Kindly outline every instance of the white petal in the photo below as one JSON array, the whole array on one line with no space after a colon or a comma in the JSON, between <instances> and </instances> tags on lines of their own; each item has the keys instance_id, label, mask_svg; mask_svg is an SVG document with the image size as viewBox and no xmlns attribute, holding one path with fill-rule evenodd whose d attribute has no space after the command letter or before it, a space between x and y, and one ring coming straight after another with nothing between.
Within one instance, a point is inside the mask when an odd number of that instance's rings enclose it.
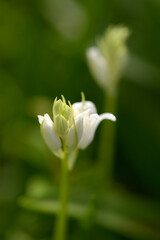
<instances>
[{"instance_id":1,"label":"white petal","mask_svg":"<svg viewBox=\"0 0 160 240\"><path fill-rule=\"evenodd\" d=\"M95 116L94 115L96 114L91 115L87 114L89 115L86 114L86 116L84 116L83 130L83 134L78 145L78 148L83 149L84 149L89 145L92 140L93 139L96 128L95 126L99 120L100 119ZM96 115L98 116L97 113ZM92 116L94 117L91 117Z\"/></svg>"},{"instance_id":2,"label":"white petal","mask_svg":"<svg viewBox=\"0 0 160 240\"><path fill-rule=\"evenodd\" d=\"M111 120L112 121L116 121L116 118L113 114L109 113L104 113L100 115L99 116L99 120L100 122L105 119Z\"/></svg>"},{"instance_id":3,"label":"white petal","mask_svg":"<svg viewBox=\"0 0 160 240\"><path fill-rule=\"evenodd\" d=\"M44 117L40 115L36 116L38 117L38 120L41 125L44 120Z\"/></svg>"},{"instance_id":4,"label":"white petal","mask_svg":"<svg viewBox=\"0 0 160 240\"><path fill-rule=\"evenodd\" d=\"M83 102L77 102L72 105L74 111L74 115L76 116L81 113L82 113L87 110L90 110L90 113L97 113L97 111L96 107L94 103L90 101L87 101Z\"/></svg>"},{"instance_id":5,"label":"white petal","mask_svg":"<svg viewBox=\"0 0 160 240\"><path fill-rule=\"evenodd\" d=\"M54 130L53 123L51 119L48 114L43 115L45 116L40 116L39 114L38 118L41 125L41 133L46 143L52 152L57 155L57 153L61 148L61 142L57 135L56 134Z\"/></svg>"},{"instance_id":6,"label":"white petal","mask_svg":"<svg viewBox=\"0 0 160 240\"><path fill-rule=\"evenodd\" d=\"M98 126L102 120L107 119L114 121L116 120L115 116L114 115L109 113L105 113L100 115L96 114L92 114L90 115L87 113L84 114L83 129L83 134L78 145L78 148L83 149L85 149L92 141L94 137L95 133L96 130Z\"/></svg>"},{"instance_id":7,"label":"white petal","mask_svg":"<svg viewBox=\"0 0 160 240\"><path fill-rule=\"evenodd\" d=\"M88 62L89 67L92 74L95 79L102 88L106 87L108 83L107 84L108 77L109 79L108 74L107 63L105 59L97 47L90 47L86 52L86 54Z\"/></svg>"},{"instance_id":8,"label":"white petal","mask_svg":"<svg viewBox=\"0 0 160 240\"><path fill-rule=\"evenodd\" d=\"M79 114L75 119L76 133L75 132L75 128L73 124L67 136L66 140L66 144L68 147L72 147L76 145L80 140L82 135L83 129L83 114ZM77 133L77 137L76 135Z\"/></svg>"}]
</instances>

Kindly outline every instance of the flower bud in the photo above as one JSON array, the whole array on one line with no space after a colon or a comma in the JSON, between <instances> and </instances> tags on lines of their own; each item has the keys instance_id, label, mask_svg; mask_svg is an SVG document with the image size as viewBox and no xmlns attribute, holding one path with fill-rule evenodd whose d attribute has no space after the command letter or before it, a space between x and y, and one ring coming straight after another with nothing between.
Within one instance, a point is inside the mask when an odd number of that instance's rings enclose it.
<instances>
[{"instance_id":1,"label":"flower bud","mask_svg":"<svg viewBox=\"0 0 160 240\"><path fill-rule=\"evenodd\" d=\"M64 107L63 113L62 113L65 119L71 121L72 121L73 115L73 110L72 110L70 106L69 108L69 106L65 104Z\"/></svg>"},{"instance_id":2,"label":"flower bud","mask_svg":"<svg viewBox=\"0 0 160 240\"><path fill-rule=\"evenodd\" d=\"M54 122L54 126L56 131L61 138L64 139L66 136L69 128L67 120L61 115L59 114L55 117Z\"/></svg>"},{"instance_id":3,"label":"flower bud","mask_svg":"<svg viewBox=\"0 0 160 240\"><path fill-rule=\"evenodd\" d=\"M53 114L55 118L58 114L62 114L62 113L64 109L64 104L60 98L57 102L57 97L54 101L53 106Z\"/></svg>"},{"instance_id":4,"label":"flower bud","mask_svg":"<svg viewBox=\"0 0 160 240\"><path fill-rule=\"evenodd\" d=\"M123 26L109 26L104 34L104 35L98 42L98 46L102 55L103 55L107 62L110 69L111 74L113 74L112 71L116 71L118 75L119 75L125 66L127 58L127 52L126 41L130 33L128 28ZM113 67L113 69L111 72L111 68Z\"/></svg>"}]
</instances>

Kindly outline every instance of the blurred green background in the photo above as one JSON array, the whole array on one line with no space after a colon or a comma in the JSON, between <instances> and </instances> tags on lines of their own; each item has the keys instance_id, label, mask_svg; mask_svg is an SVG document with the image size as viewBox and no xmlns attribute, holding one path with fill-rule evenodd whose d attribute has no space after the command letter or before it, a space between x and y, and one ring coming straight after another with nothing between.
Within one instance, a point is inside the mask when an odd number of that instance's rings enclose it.
<instances>
[{"instance_id":1,"label":"blurred green background","mask_svg":"<svg viewBox=\"0 0 160 240\"><path fill-rule=\"evenodd\" d=\"M102 90L96 85L89 72L86 62L85 54L86 48L95 44L96 37L100 36L109 24L124 24L129 27L132 33L127 43L130 53L130 58L119 88L116 141L116 153L114 171L114 179L119 188L141 197L151 204L145 208L150 209L149 213L142 214L141 221L145 222L147 217L151 226L159 226L160 220L160 208L158 204L160 197L160 100L160 0L114 0L110 1L104 0L34 0L0 0L0 240L51 240L52 227L54 216L26 210L17 204L17 199L23 195L40 199L52 198L56 194L60 178L60 163L50 152L41 138L37 114L51 113L52 103L55 97L63 95L73 103L80 100L80 92L84 91L87 99L93 101L96 105L99 113L103 112L104 95ZM100 127L93 142L86 151L81 152L71 177L73 200L79 192L78 188L84 192L84 205L89 197L85 197L85 187L98 198L95 191L100 187L96 185L96 178L92 177L92 185L88 180L92 166L96 161L98 145L102 132ZM82 221L71 219L69 225L69 239L134 239L134 231L121 231L121 219L117 228L100 226L89 226ZM120 198L117 203L123 205L120 212L127 214L126 203ZM114 204L116 196L112 195L110 202ZM135 212L141 213L141 207L137 207ZM150 218L150 212L156 213ZM143 200L140 206L144 205ZM144 239L141 235L139 239Z\"/></svg>"}]
</instances>

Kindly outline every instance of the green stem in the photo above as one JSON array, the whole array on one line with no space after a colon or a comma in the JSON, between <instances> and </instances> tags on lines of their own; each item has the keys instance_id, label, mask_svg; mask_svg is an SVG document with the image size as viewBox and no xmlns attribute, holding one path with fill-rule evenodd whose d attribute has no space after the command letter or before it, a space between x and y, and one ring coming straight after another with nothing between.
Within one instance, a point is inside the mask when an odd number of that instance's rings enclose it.
<instances>
[{"instance_id":1,"label":"green stem","mask_svg":"<svg viewBox=\"0 0 160 240\"><path fill-rule=\"evenodd\" d=\"M67 221L68 202L69 188L69 179L67 158L68 158L67 154L66 153L64 157L62 160L62 176L60 190L60 207L54 232L53 240L62 240L66 239Z\"/></svg>"},{"instance_id":2,"label":"green stem","mask_svg":"<svg viewBox=\"0 0 160 240\"><path fill-rule=\"evenodd\" d=\"M115 130L116 126L115 122L109 121L103 123L100 142L99 153L97 167L97 171L98 177L101 183L106 182L108 187L111 185L113 176L114 155L115 139ZM116 93L109 92L105 94L105 105L104 112L109 112L115 115L116 115L117 99L117 93Z\"/></svg>"}]
</instances>

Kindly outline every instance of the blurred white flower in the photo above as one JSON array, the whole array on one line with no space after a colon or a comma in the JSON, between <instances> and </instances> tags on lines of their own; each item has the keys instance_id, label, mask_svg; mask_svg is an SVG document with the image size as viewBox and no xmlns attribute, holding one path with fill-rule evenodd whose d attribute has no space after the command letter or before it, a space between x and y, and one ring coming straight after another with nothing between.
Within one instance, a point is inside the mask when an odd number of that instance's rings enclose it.
<instances>
[{"instance_id":1,"label":"blurred white flower","mask_svg":"<svg viewBox=\"0 0 160 240\"><path fill-rule=\"evenodd\" d=\"M128 50L125 43L130 33L128 28L123 26L112 26L108 27L102 38L99 39L96 46L88 48L86 52L87 59L90 70L93 76L97 82L103 89L112 90L115 86L120 78L123 71L126 65L127 61L128 54Z\"/></svg>"},{"instance_id":2,"label":"blurred white flower","mask_svg":"<svg viewBox=\"0 0 160 240\"><path fill-rule=\"evenodd\" d=\"M96 129L102 120L106 119L116 121L116 119L114 115L110 113L106 113L98 115L96 108L93 102L89 101L82 100L82 102L78 102L71 105L72 104L67 105L63 96L61 101L56 98L53 104L53 122L47 113L43 116L38 115L39 122L41 126L41 133L46 143L52 152L57 156L62 159L64 152L71 153L76 149L85 149L92 141L94 137Z\"/></svg>"}]
</instances>

